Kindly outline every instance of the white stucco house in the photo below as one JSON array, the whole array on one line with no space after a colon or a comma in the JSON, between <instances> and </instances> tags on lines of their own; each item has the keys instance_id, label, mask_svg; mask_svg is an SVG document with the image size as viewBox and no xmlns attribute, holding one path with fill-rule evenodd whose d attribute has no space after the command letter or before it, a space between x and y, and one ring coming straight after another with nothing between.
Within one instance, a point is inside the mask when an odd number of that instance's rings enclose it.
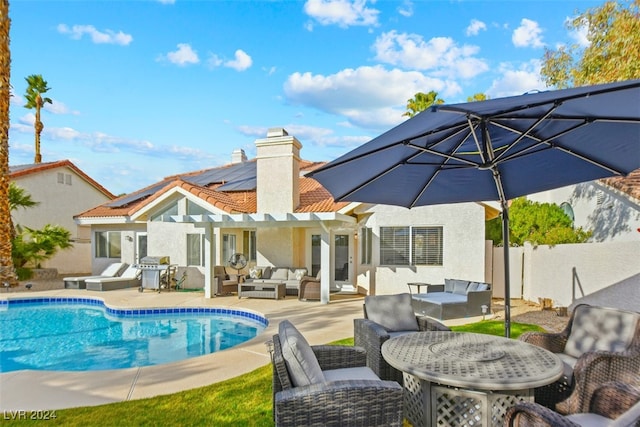
<instances>
[{"instance_id":1,"label":"white stucco house","mask_svg":"<svg viewBox=\"0 0 640 427\"><path fill-rule=\"evenodd\" d=\"M9 177L17 186L25 190L38 205L34 207L25 209L20 208L12 212L13 225L20 225L41 230L46 224L59 225L70 231L73 247L59 252L52 258L42 263L41 268L56 268L59 274L71 274L86 273L92 271L91 231L90 226L75 223L74 216L80 212L113 199L115 196L68 160L50 162L10 166Z\"/></svg>"},{"instance_id":2,"label":"white stucco house","mask_svg":"<svg viewBox=\"0 0 640 427\"><path fill-rule=\"evenodd\" d=\"M135 263L145 256L169 256L172 264L199 269L206 296L211 295L213 265L225 265L232 254L243 253L251 266L306 267L312 276L321 271L321 302L328 302L330 289L353 289L366 294L388 294L408 291L407 282L415 281L441 283L448 277L485 281L485 213L492 208L476 203L466 203L408 209L398 207L355 203L336 203L328 192L316 181L305 175L324 163L303 160L300 155L302 143L281 128L269 130L266 138L256 140L256 158L248 160L242 150L233 151L231 163L220 167L168 177L150 186L87 210L75 217L78 226L91 227L93 272L97 272L113 261Z\"/></svg>"},{"instance_id":3,"label":"white stucco house","mask_svg":"<svg viewBox=\"0 0 640 427\"><path fill-rule=\"evenodd\" d=\"M640 168L626 177L604 179L582 183L534 194L527 196L529 200L545 203L554 203L563 208L568 215L574 219L574 225L593 232L590 242L615 242L636 241L640 240Z\"/></svg>"}]
</instances>

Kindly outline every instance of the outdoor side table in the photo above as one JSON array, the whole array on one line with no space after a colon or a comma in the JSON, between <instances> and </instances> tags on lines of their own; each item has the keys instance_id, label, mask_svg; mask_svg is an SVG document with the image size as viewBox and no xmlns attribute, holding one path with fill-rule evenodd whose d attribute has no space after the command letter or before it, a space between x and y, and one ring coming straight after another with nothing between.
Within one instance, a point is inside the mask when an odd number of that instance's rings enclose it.
<instances>
[{"instance_id":1,"label":"outdoor side table","mask_svg":"<svg viewBox=\"0 0 640 427\"><path fill-rule=\"evenodd\" d=\"M417 292L418 294L421 293L421 288L424 287L428 288L431 284L430 283L420 282L409 282L407 284L409 288L410 294L412 294L412 287L416 287L417 288Z\"/></svg>"},{"instance_id":2,"label":"outdoor side table","mask_svg":"<svg viewBox=\"0 0 640 427\"><path fill-rule=\"evenodd\" d=\"M384 343L381 350L383 356L388 363L403 372L404 386L404 416L415 426L502 426L506 409L521 401L533 401L533 392L535 388L551 383L561 377L563 365L558 356L542 348L520 341L492 335L436 331L405 334L391 339Z\"/></svg>"}]
</instances>

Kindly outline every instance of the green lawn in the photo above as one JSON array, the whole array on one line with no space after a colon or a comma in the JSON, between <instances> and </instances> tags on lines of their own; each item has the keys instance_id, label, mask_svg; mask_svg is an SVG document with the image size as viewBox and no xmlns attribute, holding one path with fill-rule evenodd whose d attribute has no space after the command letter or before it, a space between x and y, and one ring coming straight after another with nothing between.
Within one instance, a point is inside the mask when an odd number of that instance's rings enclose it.
<instances>
[{"instance_id":1,"label":"green lawn","mask_svg":"<svg viewBox=\"0 0 640 427\"><path fill-rule=\"evenodd\" d=\"M12 420L11 425L32 425L43 422L47 425L82 426L151 426L167 425L178 426L272 426L271 365L269 364L244 375L211 385L169 395L97 406L60 410L55 411L55 419L44 421ZM499 335L504 335L504 322L488 320L472 324L451 328L456 331L484 333ZM511 323L511 337L515 339L521 334L527 331L543 331L538 325ZM353 338L346 338L332 344L345 345L353 345ZM5 411L3 422L7 422L11 414Z\"/></svg>"}]
</instances>

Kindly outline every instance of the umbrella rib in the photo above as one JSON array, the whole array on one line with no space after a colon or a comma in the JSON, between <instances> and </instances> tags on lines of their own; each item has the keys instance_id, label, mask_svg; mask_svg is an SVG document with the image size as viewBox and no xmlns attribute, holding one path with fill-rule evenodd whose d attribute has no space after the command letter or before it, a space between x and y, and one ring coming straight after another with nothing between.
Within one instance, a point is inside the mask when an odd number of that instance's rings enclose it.
<instances>
[{"instance_id":1,"label":"umbrella rib","mask_svg":"<svg viewBox=\"0 0 640 427\"><path fill-rule=\"evenodd\" d=\"M537 119L527 130L523 132L519 132L519 136L502 151L495 159L490 159L495 162L501 161L499 159L505 157L508 152L521 141L525 138L529 137L529 133L531 133L542 121L547 119L561 104L557 103L548 111L542 116ZM490 121L491 124L498 125L498 123L491 120Z\"/></svg>"}]
</instances>

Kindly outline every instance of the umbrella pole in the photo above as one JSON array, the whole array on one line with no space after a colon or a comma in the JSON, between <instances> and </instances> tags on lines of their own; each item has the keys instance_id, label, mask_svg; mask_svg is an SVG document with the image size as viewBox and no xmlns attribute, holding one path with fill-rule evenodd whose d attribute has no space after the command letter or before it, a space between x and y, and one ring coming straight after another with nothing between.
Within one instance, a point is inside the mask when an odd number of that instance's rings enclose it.
<instances>
[{"instance_id":1,"label":"umbrella pole","mask_svg":"<svg viewBox=\"0 0 640 427\"><path fill-rule=\"evenodd\" d=\"M504 296L505 316L505 337L510 338L510 323L511 318L510 307L510 275L509 264L510 266L509 257L509 219L508 206L506 200L502 200L502 229L503 239L504 261L504 270L505 278L504 282L505 290Z\"/></svg>"}]
</instances>

